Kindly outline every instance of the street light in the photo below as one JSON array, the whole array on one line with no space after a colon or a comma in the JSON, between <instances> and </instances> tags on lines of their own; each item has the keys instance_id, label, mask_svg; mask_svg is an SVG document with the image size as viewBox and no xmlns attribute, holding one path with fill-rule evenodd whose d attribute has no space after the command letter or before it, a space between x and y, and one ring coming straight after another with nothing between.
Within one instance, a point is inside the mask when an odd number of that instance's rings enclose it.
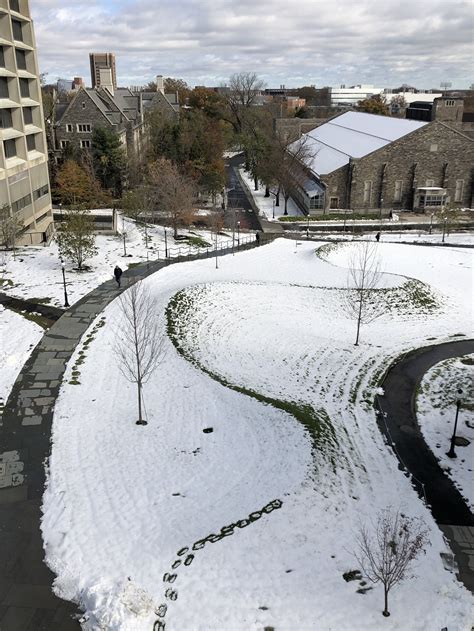
<instances>
[{"instance_id":1,"label":"street light","mask_svg":"<svg viewBox=\"0 0 474 631\"><path fill-rule=\"evenodd\" d=\"M237 224L237 247L241 246L240 245L240 221L238 221Z\"/></svg>"},{"instance_id":2,"label":"street light","mask_svg":"<svg viewBox=\"0 0 474 631\"><path fill-rule=\"evenodd\" d=\"M59 206L60 216L60 220L61 222L63 218L62 209L62 203L59 203L58 206Z\"/></svg>"},{"instance_id":3,"label":"street light","mask_svg":"<svg viewBox=\"0 0 474 631\"><path fill-rule=\"evenodd\" d=\"M455 445L457 426L459 411L462 402L461 398L463 394L462 388L458 388L457 391L458 397L456 401L456 409L454 429L451 439L451 443L449 452L447 452L447 456L451 458L456 458L457 456L454 449Z\"/></svg>"},{"instance_id":4,"label":"street light","mask_svg":"<svg viewBox=\"0 0 474 631\"><path fill-rule=\"evenodd\" d=\"M429 232L430 236L432 234L432 230L433 222L434 213L432 211L430 218L430 223Z\"/></svg>"},{"instance_id":5,"label":"street light","mask_svg":"<svg viewBox=\"0 0 474 631\"><path fill-rule=\"evenodd\" d=\"M126 231L123 231L123 247L124 251L123 256L125 257L127 256L126 247Z\"/></svg>"},{"instance_id":6,"label":"street light","mask_svg":"<svg viewBox=\"0 0 474 631\"><path fill-rule=\"evenodd\" d=\"M165 240L165 258L168 258L168 254L167 239L167 231L165 228L164 232Z\"/></svg>"},{"instance_id":7,"label":"street light","mask_svg":"<svg viewBox=\"0 0 474 631\"><path fill-rule=\"evenodd\" d=\"M68 300L67 290L65 274L65 265L64 261L61 260L62 275L63 279L64 297L64 305L66 308L70 306Z\"/></svg>"},{"instance_id":8,"label":"street light","mask_svg":"<svg viewBox=\"0 0 474 631\"><path fill-rule=\"evenodd\" d=\"M275 199L273 199L272 202L272 218L275 219Z\"/></svg>"}]
</instances>

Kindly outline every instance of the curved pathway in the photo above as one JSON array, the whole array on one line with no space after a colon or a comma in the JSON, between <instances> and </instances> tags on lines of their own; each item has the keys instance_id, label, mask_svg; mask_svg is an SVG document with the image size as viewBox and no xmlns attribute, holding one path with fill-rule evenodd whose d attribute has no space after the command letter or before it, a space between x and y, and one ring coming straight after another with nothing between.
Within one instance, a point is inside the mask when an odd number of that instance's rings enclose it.
<instances>
[{"instance_id":1,"label":"curved pathway","mask_svg":"<svg viewBox=\"0 0 474 631\"><path fill-rule=\"evenodd\" d=\"M393 448L402 465L412 476L412 483L421 496L425 498L435 520L449 541L458 569L458 577L474 594L474 517L461 494L449 477L444 473L434 455L425 442L416 419L415 406L415 399L418 386L425 372L442 360L474 352L474 340L467 339L422 348L407 354L390 367L382 383L385 392L383 396L377 396L377 402L382 414L379 420L379 426Z\"/></svg>"},{"instance_id":2,"label":"curved pathway","mask_svg":"<svg viewBox=\"0 0 474 631\"><path fill-rule=\"evenodd\" d=\"M52 590L55 576L44 563L44 552L40 525L42 516L41 505L45 482L45 464L51 453L51 436L54 407L67 364L81 338L93 321L114 298L128 286L172 263L216 256L214 252L145 264L128 270L123 274L122 290L118 289L114 280L107 281L72 306L45 334L24 366L13 387L4 409L3 422L0 429L0 631L79 631L81 625L71 616L79 617L77 607L56 597ZM239 250L253 248L256 244L253 239L247 244L240 243ZM219 256L230 254L230 248L217 251ZM271 241L273 237L267 236L264 241Z\"/></svg>"}]
</instances>

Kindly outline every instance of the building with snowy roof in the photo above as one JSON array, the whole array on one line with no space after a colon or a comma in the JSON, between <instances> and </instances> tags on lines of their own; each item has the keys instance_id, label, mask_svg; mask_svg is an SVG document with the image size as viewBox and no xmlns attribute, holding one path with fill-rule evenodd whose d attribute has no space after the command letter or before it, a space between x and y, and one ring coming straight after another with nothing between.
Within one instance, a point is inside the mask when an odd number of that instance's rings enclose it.
<instances>
[{"instance_id":1,"label":"building with snowy roof","mask_svg":"<svg viewBox=\"0 0 474 631\"><path fill-rule=\"evenodd\" d=\"M302 136L298 143L304 143L310 156L305 167L306 177L302 177L293 194L296 200L305 212L318 214L348 209L364 213L388 213L392 210L414 210L419 211L439 209L447 203L460 207L471 207L473 203L473 187L474 141L459 130L441 121L428 122L395 118L351 111L340 115Z\"/></svg>"}]
</instances>

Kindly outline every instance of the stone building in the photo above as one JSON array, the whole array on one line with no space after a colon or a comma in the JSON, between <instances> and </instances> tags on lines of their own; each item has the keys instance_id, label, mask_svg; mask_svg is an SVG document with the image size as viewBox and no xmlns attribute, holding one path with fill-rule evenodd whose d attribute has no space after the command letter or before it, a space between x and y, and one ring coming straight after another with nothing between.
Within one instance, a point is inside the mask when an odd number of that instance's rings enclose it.
<instances>
[{"instance_id":1,"label":"stone building","mask_svg":"<svg viewBox=\"0 0 474 631\"><path fill-rule=\"evenodd\" d=\"M336 117L305 135L298 142L305 142L312 156L306 168L307 180L303 178L293 196L305 212L318 214L348 209L361 213L387 213L391 211L410 210L421 212L439 210L447 203L460 208L472 207L474 191L474 141L459 130L442 121L428 122L393 118L352 111Z\"/></svg>"},{"instance_id":2,"label":"stone building","mask_svg":"<svg viewBox=\"0 0 474 631\"><path fill-rule=\"evenodd\" d=\"M53 226L47 159L47 151L34 30L30 14L28 0L0 0L0 206L7 205L14 216L23 223L24 229L18 243L35 244L47 241L52 236Z\"/></svg>"}]
</instances>

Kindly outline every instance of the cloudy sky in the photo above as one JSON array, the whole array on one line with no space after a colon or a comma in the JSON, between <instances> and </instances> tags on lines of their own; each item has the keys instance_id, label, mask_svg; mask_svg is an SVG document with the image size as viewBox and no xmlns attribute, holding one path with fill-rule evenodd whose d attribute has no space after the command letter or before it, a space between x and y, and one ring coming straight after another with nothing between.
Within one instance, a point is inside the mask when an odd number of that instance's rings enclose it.
<instances>
[{"instance_id":1,"label":"cloudy sky","mask_svg":"<svg viewBox=\"0 0 474 631\"><path fill-rule=\"evenodd\" d=\"M116 52L119 85L140 85L148 82L157 74L185 79L191 85L223 85L233 72L254 71L271 86L329 85L371 83L381 87L395 87L403 83L436 89L442 81L451 81L454 87L468 87L473 81L473 6L471 0L86 0L30 0L30 8L34 17L41 72L47 72L49 82L61 77L83 76L90 84L88 52Z\"/></svg>"}]
</instances>

